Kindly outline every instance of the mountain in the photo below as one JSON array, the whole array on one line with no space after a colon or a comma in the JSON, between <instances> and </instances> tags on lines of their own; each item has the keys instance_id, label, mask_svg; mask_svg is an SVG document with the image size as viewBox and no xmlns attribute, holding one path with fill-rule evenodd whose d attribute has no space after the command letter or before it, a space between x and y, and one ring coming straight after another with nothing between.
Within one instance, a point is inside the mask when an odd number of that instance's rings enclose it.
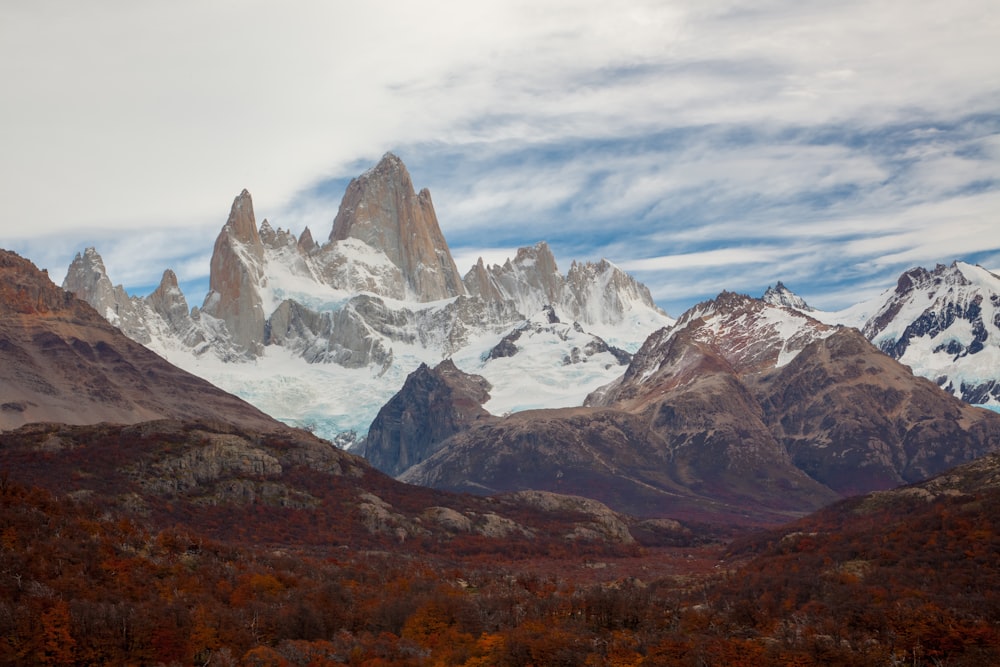
<instances>
[{"instance_id":1,"label":"mountain","mask_svg":"<svg viewBox=\"0 0 1000 667\"><path fill-rule=\"evenodd\" d=\"M424 364L408 376L402 388L379 412L371 426L363 446L359 451L372 465L390 475L395 475L432 454L435 446L451 435L466 429L477 421L493 418L482 406L488 399L491 386L484 378L463 373L449 360L445 360L432 369Z\"/></svg>"},{"instance_id":2,"label":"mountain","mask_svg":"<svg viewBox=\"0 0 1000 667\"><path fill-rule=\"evenodd\" d=\"M949 265L938 264L933 270L916 267L901 274L896 285L875 298L836 312L811 311L800 298L792 294L785 303L829 323L837 323L859 328L869 340L885 353L911 368L915 374L928 378L953 395L971 404L1000 407L1000 311L1000 277L982 267L956 261Z\"/></svg>"},{"instance_id":3,"label":"mountain","mask_svg":"<svg viewBox=\"0 0 1000 667\"><path fill-rule=\"evenodd\" d=\"M774 521L783 516L816 509L836 498L915 481L1000 447L1000 416L962 403L877 350L854 329L829 326L800 312L741 295L725 293L686 312L674 326L651 335L619 379L595 392L581 408L522 412L502 419L475 423L434 446L435 453L399 474L400 480L447 489L487 493L528 488L555 490L594 497L616 509L638 515L722 521Z\"/></svg>"},{"instance_id":4,"label":"mountain","mask_svg":"<svg viewBox=\"0 0 1000 667\"><path fill-rule=\"evenodd\" d=\"M413 300L424 302L450 298L464 294L463 284L438 223L428 189L415 193L410 175L401 160L394 155L388 154L372 169L349 183L328 240L332 242L356 239L373 248L382 250L391 263L399 268L405 281L405 294L399 294L398 299L412 294Z\"/></svg>"},{"instance_id":5,"label":"mountain","mask_svg":"<svg viewBox=\"0 0 1000 667\"><path fill-rule=\"evenodd\" d=\"M769 304L787 307L806 312L812 312L815 310L806 303L804 299L797 295L786 287L781 281L778 281L774 287L769 286L763 295L762 300Z\"/></svg>"},{"instance_id":6,"label":"mountain","mask_svg":"<svg viewBox=\"0 0 1000 667\"><path fill-rule=\"evenodd\" d=\"M609 262L574 263L563 276L545 242L521 250L502 266L479 262L463 278L458 274L427 191L415 192L411 177L400 158L387 153L377 165L349 183L326 243L319 245L307 227L299 237L263 219L258 225L251 196L245 189L234 201L216 241L211 260L210 289L200 308L189 309L169 268L158 291L146 297L129 297L121 286L113 286L98 252L90 247L73 260L63 284L129 336L174 363L246 399L269 414L332 439L345 432L365 433L379 409L421 363L433 367L449 357L462 370L486 377L495 389L487 410L499 415L512 410L580 404L588 392L612 380L649 333L673 321L653 303L649 290ZM499 361L490 351L517 335L519 353ZM559 323L536 327L551 311Z\"/></svg>"},{"instance_id":7,"label":"mountain","mask_svg":"<svg viewBox=\"0 0 1000 667\"><path fill-rule=\"evenodd\" d=\"M974 404L1000 403L1000 380L995 369L1000 368L1000 277L980 267L954 261L950 266L939 265L930 271L920 268L909 270L901 276L894 290L884 296L862 329L866 336L883 351L914 369L916 373L932 379L950 393Z\"/></svg>"},{"instance_id":8,"label":"mountain","mask_svg":"<svg viewBox=\"0 0 1000 667\"><path fill-rule=\"evenodd\" d=\"M232 420L268 432L278 425L256 408L173 366L143 346L125 336L87 304L55 286L48 277L27 260L11 252L0 250L0 349L3 359L0 369L0 428L9 429L33 422L90 423L101 421L132 423L157 419ZM109 313L120 296L107 289ZM152 302L165 302L168 298L162 291ZM94 281L100 287L107 287L107 283Z\"/></svg>"},{"instance_id":9,"label":"mountain","mask_svg":"<svg viewBox=\"0 0 1000 667\"><path fill-rule=\"evenodd\" d=\"M84 302L53 284L46 274L14 253L0 252L0 469L22 484L42 486L57 494L92 499L124 516L141 518L160 528L181 523L201 531L210 525L216 537L266 542L287 539L288 530L298 531L300 543L329 543L330 535L316 535L316 524L336 528L339 539L354 546L423 537L449 540L458 535L511 539L593 540L617 544L633 542L626 520L589 499L526 494L493 500L469 499L401 484L375 470L366 461L306 432L278 422L238 398L174 366L125 335ZM452 364L444 362L435 369L460 405L462 388L479 401L486 387L466 382ZM153 299L172 301L168 288ZM456 419L464 418L459 404Z\"/></svg>"}]
</instances>

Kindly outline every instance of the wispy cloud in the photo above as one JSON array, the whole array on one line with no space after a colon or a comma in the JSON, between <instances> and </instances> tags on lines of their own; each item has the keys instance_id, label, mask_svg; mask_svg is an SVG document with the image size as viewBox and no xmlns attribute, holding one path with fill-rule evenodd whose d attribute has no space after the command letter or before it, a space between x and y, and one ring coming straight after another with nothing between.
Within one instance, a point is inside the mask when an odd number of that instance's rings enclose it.
<instances>
[{"instance_id":1,"label":"wispy cloud","mask_svg":"<svg viewBox=\"0 0 1000 667\"><path fill-rule=\"evenodd\" d=\"M309 0L289 6L251 0L237 8L220 0L157 5L96 0L85 5L39 0L7 6L0 28L0 127L3 222L0 245L15 248L60 275L75 251L97 244L115 280L133 286L153 285L168 265L194 285L208 274L207 253L235 195L245 186L253 192L257 216L298 233L308 224L317 240L326 238L346 182L391 149L404 158L418 187L430 187L443 229L465 270L476 252L497 263L519 246L547 238L561 262L604 256L637 272L673 312L723 288L754 292L779 278L814 300L837 302L884 280L906 264L1000 257L995 227L1000 211L1000 15L988 0L897 3L879 0L802 2L767 0L743 6L724 0L698 2L527 0L331 3Z\"/></svg>"}]
</instances>

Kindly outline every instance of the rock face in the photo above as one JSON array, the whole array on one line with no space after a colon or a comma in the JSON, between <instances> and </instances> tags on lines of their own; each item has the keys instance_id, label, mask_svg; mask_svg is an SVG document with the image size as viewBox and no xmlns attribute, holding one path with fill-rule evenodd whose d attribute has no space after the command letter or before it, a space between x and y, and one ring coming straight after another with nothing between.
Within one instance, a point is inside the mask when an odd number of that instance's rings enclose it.
<instances>
[{"instance_id":1,"label":"rock face","mask_svg":"<svg viewBox=\"0 0 1000 667\"><path fill-rule=\"evenodd\" d=\"M876 350L857 330L827 326L803 314L741 295L725 293L686 312L674 327L651 335L620 380L594 394L585 408L527 412L475 426L444 441L434 455L398 476L404 481L478 493L540 488L596 498L617 510L643 516L667 516L730 521L768 522L819 507L835 498L916 481L1000 447L1000 416L961 403Z\"/></svg>"},{"instance_id":2,"label":"rock face","mask_svg":"<svg viewBox=\"0 0 1000 667\"><path fill-rule=\"evenodd\" d=\"M490 385L485 379L464 373L455 367L451 360L445 360L432 369L424 364L409 375L402 389L380 410L369 431L362 454L375 467L390 475L395 475L429 457L446 438L467 428L478 421L494 419L482 406L489 398Z\"/></svg>"},{"instance_id":3,"label":"rock face","mask_svg":"<svg viewBox=\"0 0 1000 667\"><path fill-rule=\"evenodd\" d=\"M762 297L763 301L772 305L783 306L805 312L812 312L815 310L807 304L802 298L790 290L779 280L774 287L769 286Z\"/></svg>"},{"instance_id":4,"label":"rock face","mask_svg":"<svg viewBox=\"0 0 1000 667\"><path fill-rule=\"evenodd\" d=\"M251 357L262 355L265 317L260 289L266 285L264 273L264 249L256 224L251 197L248 191L244 190L233 202L229 217L216 241L211 262L209 292L202 307L202 313L215 317L225 324L232 343Z\"/></svg>"},{"instance_id":5,"label":"rock face","mask_svg":"<svg viewBox=\"0 0 1000 667\"><path fill-rule=\"evenodd\" d=\"M375 167L350 183L344 196L329 238L332 243L352 238L382 251L403 275L408 293L423 302L448 298L464 294L465 290L438 223L429 192L426 188L416 194L410 175L400 159L388 152Z\"/></svg>"},{"instance_id":6,"label":"rock face","mask_svg":"<svg viewBox=\"0 0 1000 667\"><path fill-rule=\"evenodd\" d=\"M568 319L591 325L600 323L617 324L635 310L658 310L647 288L606 260L595 263L573 263L565 278L560 272L550 248L544 241L529 248L520 248L513 260L508 259L503 265L485 266L481 259L464 277L465 287L469 294L490 301L512 301L521 313L533 314L545 306L554 306Z\"/></svg>"}]
</instances>

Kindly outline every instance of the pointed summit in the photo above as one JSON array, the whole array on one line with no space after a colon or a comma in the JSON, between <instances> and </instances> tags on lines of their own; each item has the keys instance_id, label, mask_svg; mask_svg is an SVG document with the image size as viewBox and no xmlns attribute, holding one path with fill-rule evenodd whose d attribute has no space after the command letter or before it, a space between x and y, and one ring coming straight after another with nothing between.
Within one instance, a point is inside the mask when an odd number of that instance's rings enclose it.
<instances>
[{"instance_id":1,"label":"pointed summit","mask_svg":"<svg viewBox=\"0 0 1000 667\"><path fill-rule=\"evenodd\" d=\"M318 247L312 235L310 228L307 225L298 239L297 246L302 254L307 255L313 252Z\"/></svg>"},{"instance_id":2,"label":"pointed summit","mask_svg":"<svg viewBox=\"0 0 1000 667\"><path fill-rule=\"evenodd\" d=\"M146 299L147 303L177 331L189 324L189 310L187 302L179 286L176 274L168 268L163 274L159 286Z\"/></svg>"},{"instance_id":3,"label":"pointed summit","mask_svg":"<svg viewBox=\"0 0 1000 667\"><path fill-rule=\"evenodd\" d=\"M438 223L429 192L425 189L416 194L410 175L398 156L387 153L376 166L350 182L342 201L329 238L333 242L354 238L382 252L402 273L408 287L420 301L431 301L465 294L465 289Z\"/></svg>"},{"instance_id":4,"label":"pointed summit","mask_svg":"<svg viewBox=\"0 0 1000 667\"><path fill-rule=\"evenodd\" d=\"M264 249L255 220L251 196L245 188L234 200L228 219L216 240L210 265L210 291L205 300L202 311L225 322L234 342L251 356L259 356L263 353L264 315L260 289L265 280L264 273Z\"/></svg>"},{"instance_id":5,"label":"pointed summit","mask_svg":"<svg viewBox=\"0 0 1000 667\"><path fill-rule=\"evenodd\" d=\"M805 300L790 290L779 280L774 287L769 286L762 297L763 301L772 305L787 307L796 310L807 312L811 312L815 310L806 303Z\"/></svg>"}]
</instances>

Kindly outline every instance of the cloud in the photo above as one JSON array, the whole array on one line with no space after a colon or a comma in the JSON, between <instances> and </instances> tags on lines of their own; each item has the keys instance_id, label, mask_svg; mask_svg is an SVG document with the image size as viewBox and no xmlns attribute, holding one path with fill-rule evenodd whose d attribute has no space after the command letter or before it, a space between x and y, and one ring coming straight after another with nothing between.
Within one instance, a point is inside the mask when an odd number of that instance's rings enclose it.
<instances>
[{"instance_id":1,"label":"cloud","mask_svg":"<svg viewBox=\"0 0 1000 667\"><path fill-rule=\"evenodd\" d=\"M346 182L391 149L404 158L418 187L431 188L442 228L459 256L510 249L547 239L561 262L601 257L632 267L673 305L687 283L693 300L720 285L753 291L772 275L834 300L850 293L843 283L884 279L905 262L948 261L955 256L998 256L1000 242L989 229L997 221L1000 184L1000 16L986 0L896 3L878 0L800 2L769 0L741 6L724 0L698 2L526 0L330 3L308 0L288 6L252 0L236 6L222 0L170 4L38 1L7 6L0 30L0 131L4 216L0 244L22 250L59 273L80 248L97 244L117 283L154 285L166 266L181 267L186 281L205 280L205 256L235 194L245 187L253 193L258 219L325 240Z\"/></svg>"}]
</instances>

